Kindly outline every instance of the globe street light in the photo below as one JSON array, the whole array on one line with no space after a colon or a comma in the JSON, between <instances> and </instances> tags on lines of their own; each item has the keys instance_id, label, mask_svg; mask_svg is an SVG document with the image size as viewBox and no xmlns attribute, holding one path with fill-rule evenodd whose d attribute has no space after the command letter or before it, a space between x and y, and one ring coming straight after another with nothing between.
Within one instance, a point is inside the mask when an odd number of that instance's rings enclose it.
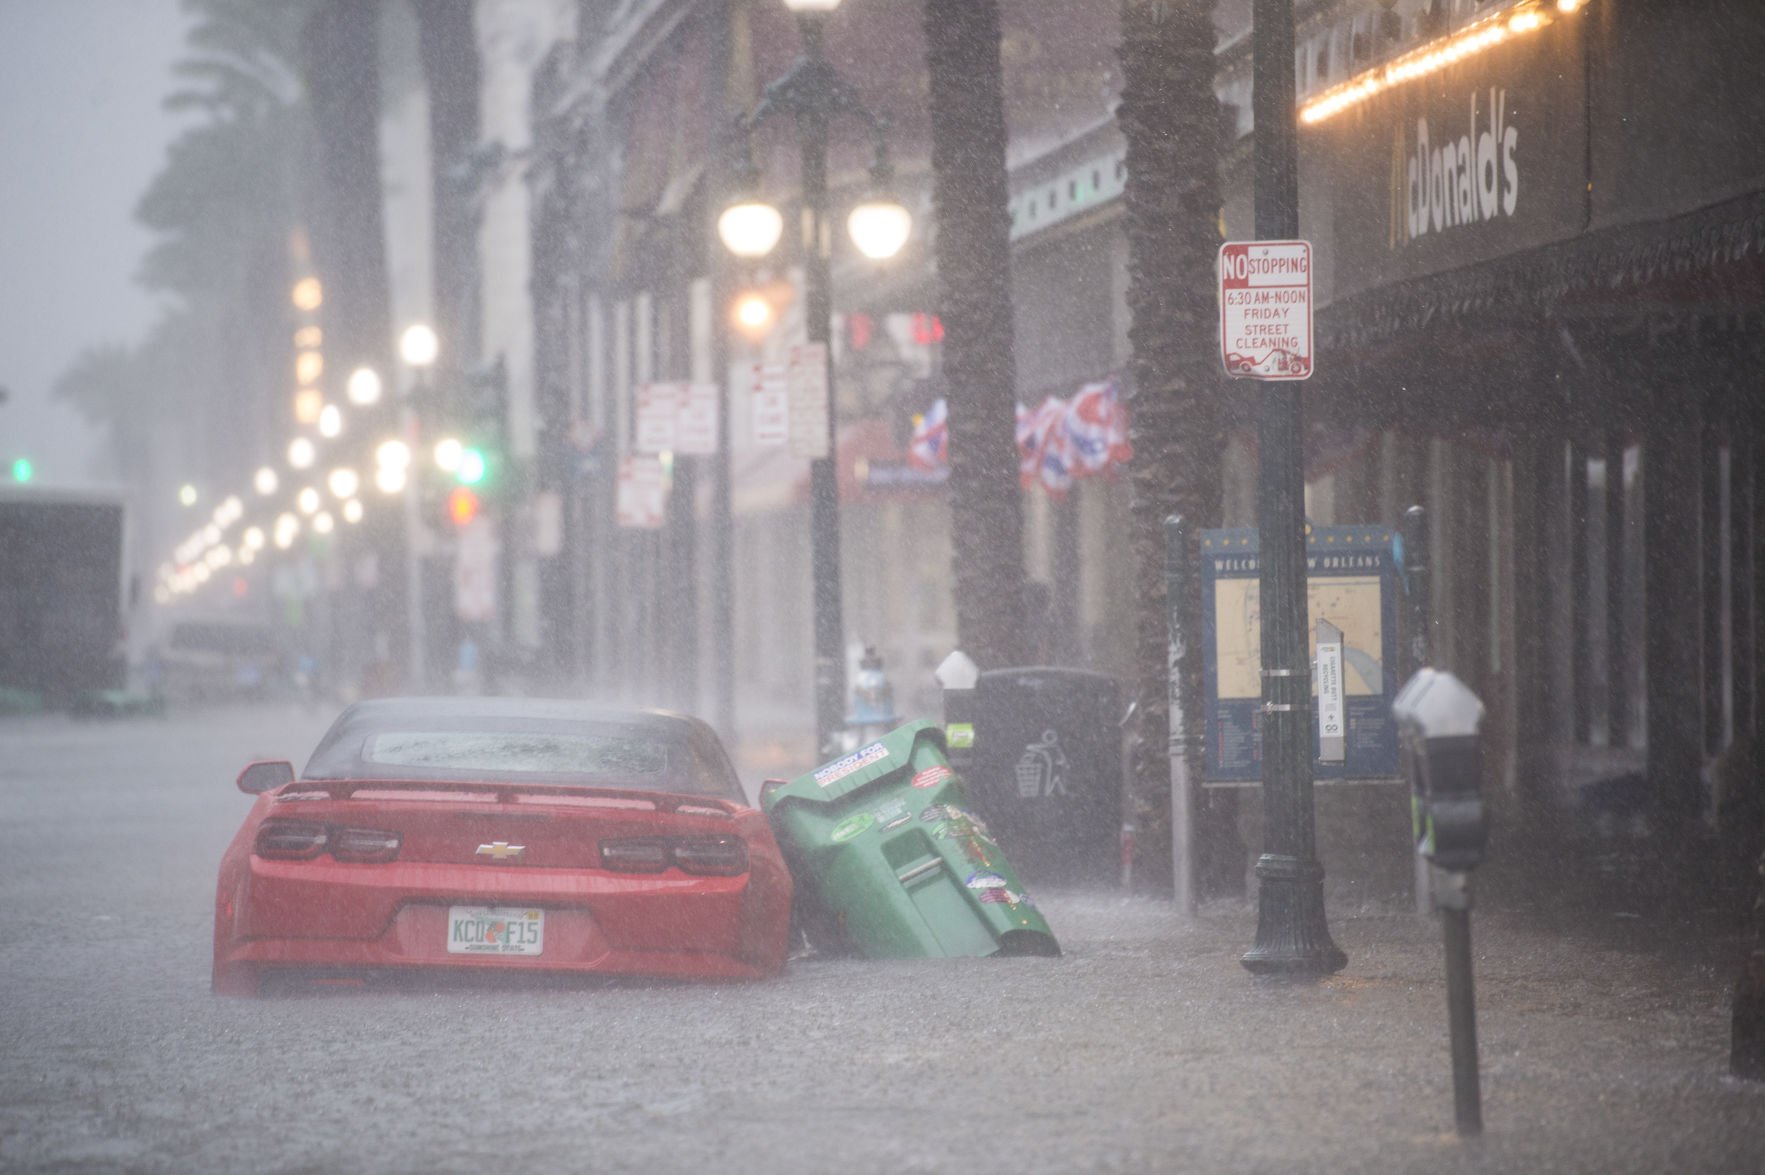
<instances>
[{"instance_id":1,"label":"globe street light","mask_svg":"<svg viewBox=\"0 0 1765 1175\"><path fill-rule=\"evenodd\" d=\"M727 206L719 217L717 225L719 237L732 254L745 259L757 259L770 253L782 235L783 217L778 208L757 199L742 199Z\"/></svg>"},{"instance_id":2,"label":"globe street light","mask_svg":"<svg viewBox=\"0 0 1765 1175\"><path fill-rule=\"evenodd\" d=\"M739 257L765 256L782 232L783 216L754 196L759 174L752 161L751 138L755 129L773 116L789 116L799 136L805 287L805 319L808 342L823 346L829 395L825 456L812 460L810 479L817 743L824 755L833 751L843 724L845 692L837 460L837 431L832 392L830 266L828 220L827 156L830 125L837 116L850 115L865 124L873 138L872 198L859 206L847 221L856 245L867 257L891 257L905 241L911 222L904 208L885 195L892 178L882 120L864 106L857 93L828 63L823 52L823 24L840 0L784 0L797 16L803 52L787 73L768 86L760 103L740 124L734 193L718 220L718 234L731 253Z\"/></svg>"},{"instance_id":3,"label":"globe street light","mask_svg":"<svg viewBox=\"0 0 1765 1175\"><path fill-rule=\"evenodd\" d=\"M859 251L872 260L882 261L894 257L906 243L911 230L911 216L903 205L890 198L879 198L856 205L849 215L847 223L849 233Z\"/></svg>"}]
</instances>

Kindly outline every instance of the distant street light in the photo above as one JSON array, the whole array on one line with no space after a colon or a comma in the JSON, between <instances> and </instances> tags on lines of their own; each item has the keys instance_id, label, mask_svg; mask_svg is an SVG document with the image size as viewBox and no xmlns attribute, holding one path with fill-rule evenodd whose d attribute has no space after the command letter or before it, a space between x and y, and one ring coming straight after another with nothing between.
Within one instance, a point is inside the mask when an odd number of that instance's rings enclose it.
<instances>
[{"instance_id":1,"label":"distant street light","mask_svg":"<svg viewBox=\"0 0 1765 1175\"><path fill-rule=\"evenodd\" d=\"M274 469L269 466L263 466L258 469L254 477L254 488L259 495L266 496L273 494L279 486L279 479Z\"/></svg>"},{"instance_id":2,"label":"distant street light","mask_svg":"<svg viewBox=\"0 0 1765 1175\"><path fill-rule=\"evenodd\" d=\"M344 503L341 509L345 521L351 524L359 523L362 519L364 514L364 508L360 500L352 498Z\"/></svg>"},{"instance_id":3,"label":"distant street light","mask_svg":"<svg viewBox=\"0 0 1765 1175\"><path fill-rule=\"evenodd\" d=\"M461 441L454 437L446 437L437 442L433 451L434 462L441 471L452 474L459 470L464 447Z\"/></svg>"},{"instance_id":4,"label":"distant street light","mask_svg":"<svg viewBox=\"0 0 1765 1175\"><path fill-rule=\"evenodd\" d=\"M334 497L340 500L353 498L359 487L359 477L352 468L340 467L330 471L327 480L327 485Z\"/></svg>"},{"instance_id":5,"label":"distant street light","mask_svg":"<svg viewBox=\"0 0 1765 1175\"><path fill-rule=\"evenodd\" d=\"M284 512L278 516L274 525L273 540L278 549L286 550L291 546L300 529L300 520L294 513Z\"/></svg>"},{"instance_id":6,"label":"distant street light","mask_svg":"<svg viewBox=\"0 0 1765 1175\"><path fill-rule=\"evenodd\" d=\"M178 490L178 500L180 504L186 507L194 506L198 498L198 492L193 485L186 483Z\"/></svg>"},{"instance_id":7,"label":"distant street light","mask_svg":"<svg viewBox=\"0 0 1765 1175\"><path fill-rule=\"evenodd\" d=\"M296 500L297 507L302 514L311 515L317 512L322 502L321 496L316 488L308 486L300 491Z\"/></svg>"},{"instance_id":8,"label":"distant street light","mask_svg":"<svg viewBox=\"0 0 1765 1175\"><path fill-rule=\"evenodd\" d=\"M321 436L327 439L333 439L341 434L343 427L343 418L340 408L333 404L326 404L318 416L318 430Z\"/></svg>"},{"instance_id":9,"label":"distant street light","mask_svg":"<svg viewBox=\"0 0 1765 1175\"><path fill-rule=\"evenodd\" d=\"M324 408L324 399L322 391L316 387L304 387L295 392L293 403L293 412L296 423L303 425L312 425L318 420Z\"/></svg>"},{"instance_id":10,"label":"distant street light","mask_svg":"<svg viewBox=\"0 0 1765 1175\"><path fill-rule=\"evenodd\" d=\"M400 355L404 363L413 368L422 369L433 365L438 355L439 341L433 329L420 323L407 327L400 337L399 344Z\"/></svg>"},{"instance_id":11,"label":"distant street light","mask_svg":"<svg viewBox=\"0 0 1765 1175\"><path fill-rule=\"evenodd\" d=\"M771 303L765 296L757 292L750 291L742 294L736 299L733 316L737 328L752 341L762 339L772 325L774 317Z\"/></svg>"},{"instance_id":12,"label":"distant street light","mask_svg":"<svg viewBox=\"0 0 1765 1175\"><path fill-rule=\"evenodd\" d=\"M311 440L305 437L296 437L289 445L287 452L288 465L297 470L303 470L310 467L316 458L316 450Z\"/></svg>"},{"instance_id":13,"label":"distant street light","mask_svg":"<svg viewBox=\"0 0 1765 1175\"><path fill-rule=\"evenodd\" d=\"M297 282L291 291L291 300L298 309L309 312L318 309L323 300L322 285L316 277L306 277Z\"/></svg>"},{"instance_id":14,"label":"distant street light","mask_svg":"<svg viewBox=\"0 0 1765 1175\"><path fill-rule=\"evenodd\" d=\"M382 393L382 382L377 372L372 368L363 366L352 372L347 382L347 396L351 403L363 407L368 407L378 403Z\"/></svg>"},{"instance_id":15,"label":"distant street light","mask_svg":"<svg viewBox=\"0 0 1765 1175\"><path fill-rule=\"evenodd\" d=\"M383 464L377 467L375 478L375 485L382 493L390 495L402 493L408 484L408 476L406 467L402 465L389 465Z\"/></svg>"},{"instance_id":16,"label":"distant street light","mask_svg":"<svg viewBox=\"0 0 1765 1175\"><path fill-rule=\"evenodd\" d=\"M296 383L303 387L316 384L323 374L324 368L323 353L317 350L306 350L298 353L296 357Z\"/></svg>"}]
</instances>

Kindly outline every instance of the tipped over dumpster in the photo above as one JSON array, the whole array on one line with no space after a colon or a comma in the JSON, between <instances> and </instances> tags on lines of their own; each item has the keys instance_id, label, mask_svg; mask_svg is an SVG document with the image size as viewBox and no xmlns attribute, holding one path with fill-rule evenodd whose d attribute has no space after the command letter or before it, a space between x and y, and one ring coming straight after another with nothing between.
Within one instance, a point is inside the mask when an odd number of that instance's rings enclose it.
<instances>
[{"instance_id":1,"label":"tipped over dumpster","mask_svg":"<svg viewBox=\"0 0 1765 1175\"><path fill-rule=\"evenodd\" d=\"M797 883L801 926L816 950L884 958L1060 954L1053 934L984 823L970 811L964 784L949 765L942 730L927 721L915 721L766 793L761 800Z\"/></svg>"}]
</instances>

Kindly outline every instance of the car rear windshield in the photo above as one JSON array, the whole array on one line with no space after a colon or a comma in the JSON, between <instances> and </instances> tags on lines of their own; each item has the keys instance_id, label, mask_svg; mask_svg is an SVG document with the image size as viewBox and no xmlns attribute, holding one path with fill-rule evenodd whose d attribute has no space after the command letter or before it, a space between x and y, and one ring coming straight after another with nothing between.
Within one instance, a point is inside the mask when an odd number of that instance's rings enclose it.
<instances>
[{"instance_id":1,"label":"car rear windshield","mask_svg":"<svg viewBox=\"0 0 1765 1175\"><path fill-rule=\"evenodd\" d=\"M743 800L740 785L714 738L694 738L690 727L674 722L607 723L507 717L477 717L470 719L382 715L367 721L341 720L316 749L302 776L309 779L362 779L508 782L519 785L569 785L661 791Z\"/></svg>"},{"instance_id":2,"label":"car rear windshield","mask_svg":"<svg viewBox=\"0 0 1765 1175\"><path fill-rule=\"evenodd\" d=\"M663 776L669 768L669 748L655 742L620 736L529 732L490 733L480 732L400 732L377 734L366 739L362 757L367 762L405 767L438 768L456 771L634 778Z\"/></svg>"}]
</instances>

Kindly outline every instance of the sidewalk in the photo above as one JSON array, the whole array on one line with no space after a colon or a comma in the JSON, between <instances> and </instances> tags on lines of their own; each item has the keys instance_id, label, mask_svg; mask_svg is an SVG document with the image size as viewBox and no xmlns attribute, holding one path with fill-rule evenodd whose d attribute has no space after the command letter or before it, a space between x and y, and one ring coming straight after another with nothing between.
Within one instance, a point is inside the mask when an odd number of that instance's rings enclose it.
<instances>
[{"instance_id":1,"label":"sidewalk","mask_svg":"<svg viewBox=\"0 0 1765 1175\"><path fill-rule=\"evenodd\" d=\"M1478 909L1472 921L1485 1131L1481 1140L1460 1140L1454 1126L1440 927L1437 919L1402 913L1332 915L1331 931L1350 959L1341 973L1311 983L1254 979L1237 961L1255 940L1253 903L1212 905L1188 925L1166 904L1148 899L1052 892L1036 894L1066 950L1065 960L1036 976L1043 990L1021 1009L1036 1045L1009 1042L988 1058L987 1071L1006 1076L1031 1053L1061 1093L1043 1112L1061 1113L1068 1126L1052 1138L1041 1122L1029 1130L1062 1156L1088 1156L1085 1168L1130 1171L1758 1172L1765 1169L1765 1086L1727 1077L1729 988L1741 953L1738 936L1647 916L1564 910ZM1050 1170L1048 1154L1004 1144L1002 1155L1030 1170ZM995 1118L1026 1109L1021 1098L1006 1097Z\"/></svg>"}]
</instances>

